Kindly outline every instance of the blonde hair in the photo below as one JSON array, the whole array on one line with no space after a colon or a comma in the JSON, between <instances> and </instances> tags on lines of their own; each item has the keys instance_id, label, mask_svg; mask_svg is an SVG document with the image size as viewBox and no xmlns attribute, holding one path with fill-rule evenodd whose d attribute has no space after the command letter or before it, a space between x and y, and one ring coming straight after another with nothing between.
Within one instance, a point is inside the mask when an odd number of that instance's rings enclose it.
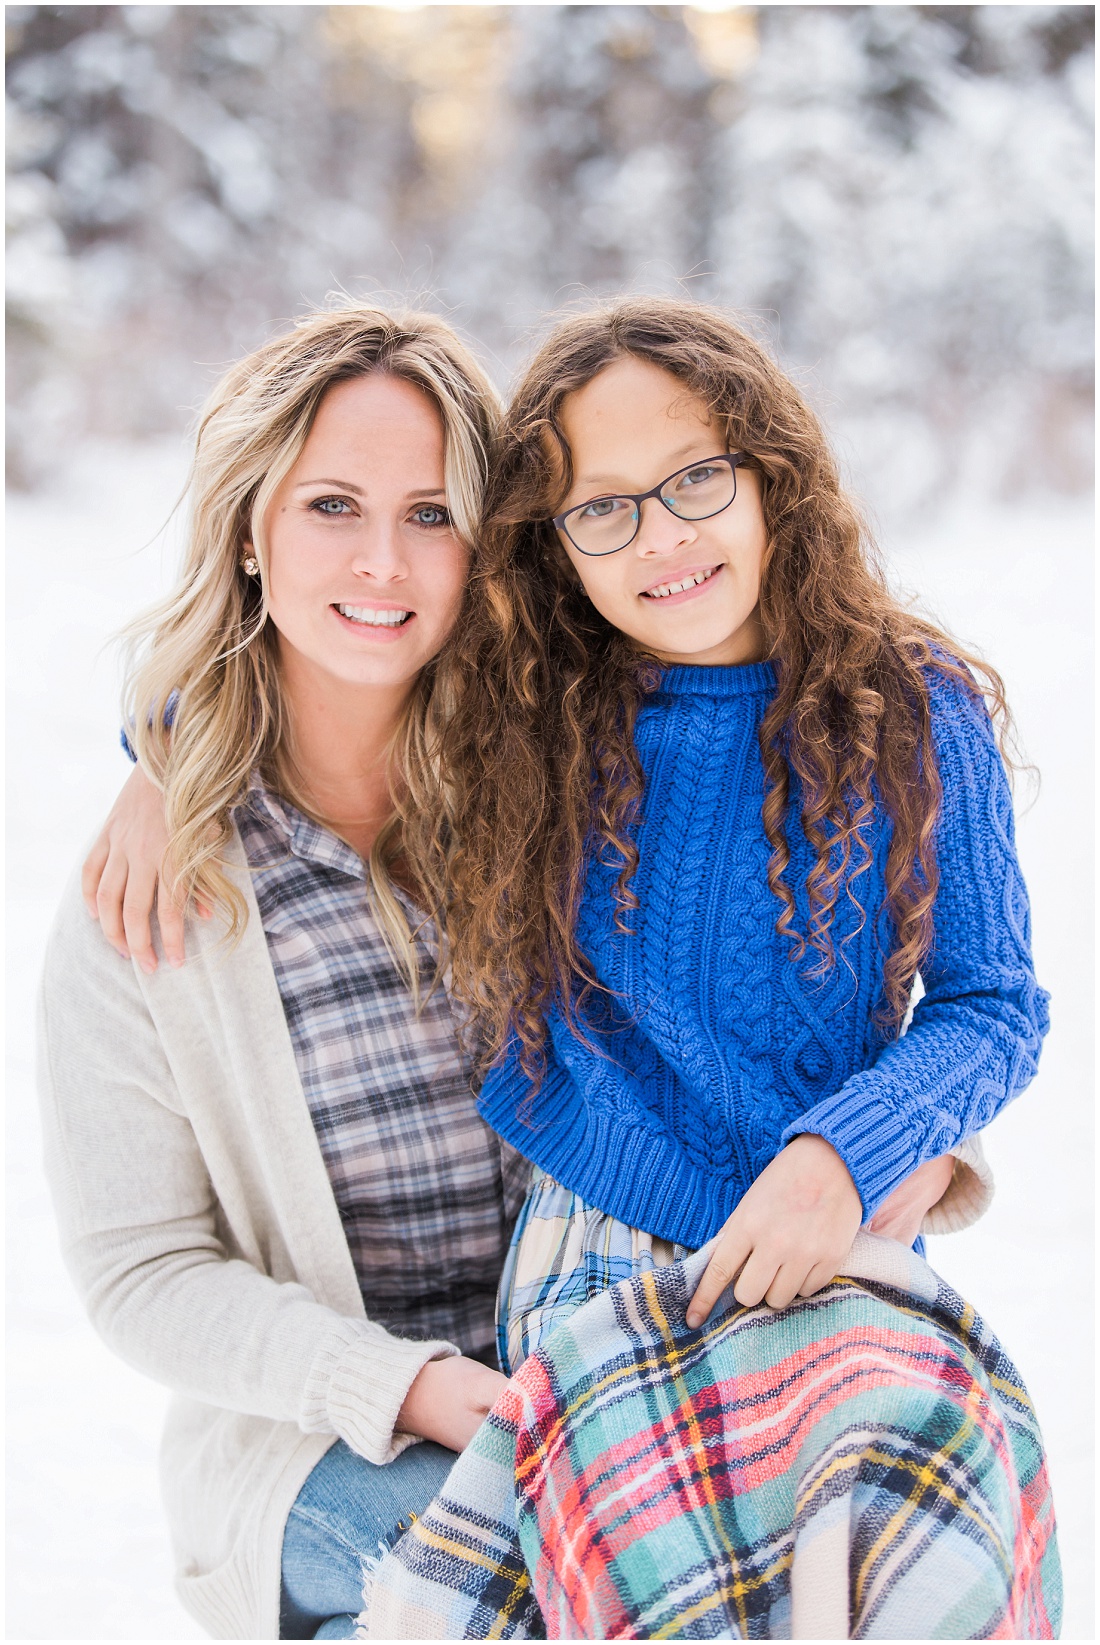
<instances>
[{"instance_id":1,"label":"blonde hair","mask_svg":"<svg viewBox=\"0 0 1100 1645\"><path fill-rule=\"evenodd\" d=\"M243 801L254 770L277 792L322 823L296 775L274 633L267 611L264 518L272 498L302 450L323 396L336 383L382 371L416 386L433 402L443 422L446 500L459 537L473 550L500 407L496 392L474 358L446 324L434 316L350 305L308 312L291 330L235 364L214 390L200 416L187 492L190 504L188 543L180 581L172 594L125 630L128 663L123 708L136 758L165 795L171 881L181 895L196 896L225 913L229 935L238 936L246 916L245 900L225 871L224 850L232 835L231 811ZM394 810L370 852L368 881L376 914L392 955L417 995L420 964L388 870L400 851L422 906L438 916L445 902L446 804L435 751L446 670L436 658L417 677L389 754ZM246 542L259 562L260 577L249 577L240 565Z\"/></svg>"}]
</instances>

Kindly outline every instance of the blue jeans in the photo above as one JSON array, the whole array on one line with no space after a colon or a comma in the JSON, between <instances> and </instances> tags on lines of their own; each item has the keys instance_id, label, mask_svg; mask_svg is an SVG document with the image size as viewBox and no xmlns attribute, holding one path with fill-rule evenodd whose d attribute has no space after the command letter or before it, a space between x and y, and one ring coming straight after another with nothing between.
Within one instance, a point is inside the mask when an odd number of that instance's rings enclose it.
<instances>
[{"instance_id":1,"label":"blue jeans","mask_svg":"<svg viewBox=\"0 0 1100 1645\"><path fill-rule=\"evenodd\" d=\"M362 1600L365 1562L386 1550L409 1523L409 1516L421 1514L440 1489L456 1459L455 1453L428 1441L410 1447L385 1466L375 1465L358 1456L343 1441L337 1441L310 1473L289 1514L283 1540L280 1639L352 1639Z\"/></svg>"}]
</instances>

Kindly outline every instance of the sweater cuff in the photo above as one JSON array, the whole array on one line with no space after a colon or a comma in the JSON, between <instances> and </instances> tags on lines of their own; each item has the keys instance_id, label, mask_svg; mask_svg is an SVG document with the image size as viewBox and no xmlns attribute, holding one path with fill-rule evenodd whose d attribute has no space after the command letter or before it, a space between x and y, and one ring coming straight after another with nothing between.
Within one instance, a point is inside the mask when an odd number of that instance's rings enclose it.
<instances>
[{"instance_id":1,"label":"sweater cuff","mask_svg":"<svg viewBox=\"0 0 1100 1645\"><path fill-rule=\"evenodd\" d=\"M890 1102L884 1101L880 1090L870 1089L856 1076L832 1096L808 1110L782 1132L781 1147L800 1134L817 1134L832 1145L847 1167L862 1201L864 1223L868 1222L883 1201L921 1162L915 1155L913 1133Z\"/></svg>"},{"instance_id":2,"label":"sweater cuff","mask_svg":"<svg viewBox=\"0 0 1100 1645\"><path fill-rule=\"evenodd\" d=\"M926 1214L921 1227L921 1233L937 1235L960 1231L976 1222L988 1209L994 1196L995 1186L993 1174L985 1157L980 1135L976 1134L957 1144L951 1151L955 1158L953 1174L946 1193Z\"/></svg>"},{"instance_id":3,"label":"sweater cuff","mask_svg":"<svg viewBox=\"0 0 1100 1645\"><path fill-rule=\"evenodd\" d=\"M418 1440L418 1436L394 1432L394 1426L407 1393L423 1366L431 1360L460 1354L461 1349L446 1341L416 1341L397 1338L372 1323L346 1320L316 1354L304 1389L300 1425L305 1432L333 1433L357 1453L376 1465L385 1465Z\"/></svg>"}]
</instances>

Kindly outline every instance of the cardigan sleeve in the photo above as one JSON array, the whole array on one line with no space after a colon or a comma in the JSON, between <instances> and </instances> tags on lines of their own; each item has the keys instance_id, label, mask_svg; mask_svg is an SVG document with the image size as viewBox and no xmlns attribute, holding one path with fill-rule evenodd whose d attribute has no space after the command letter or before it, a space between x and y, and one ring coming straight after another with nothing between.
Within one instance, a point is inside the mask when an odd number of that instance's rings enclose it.
<instances>
[{"instance_id":1,"label":"cardigan sleeve","mask_svg":"<svg viewBox=\"0 0 1100 1645\"><path fill-rule=\"evenodd\" d=\"M119 959L84 913L89 931L73 930L81 912L69 909L49 948L39 1007L39 1079L46 1165L67 1266L98 1333L125 1361L179 1392L220 1407L296 1424L305 1431L335 1434L372 1462L385 1463L415 1440L393 1430L408 1388L426 1361L460 1352L452 1343L400 1340L369 1319L347 1317L322 1304L302 1284L272 1276L231 1250L204 1157L132 965Z\"/></svg>"},{"instance_id":2,"label":"cardigan sleeve","mask_svg":"<svg viewBox=\"0 0 1100 1645\"><path fill-rule=\"evenodd\" d=\"M906 1034L882 1047L871 1066L848 1079L834 1094L808 1110L782 1134L784 1144L803 1131L821 1135L835 1147L850 1170L868 1219L891 1191L922 1162L952 1149L988 1124L1033 1078L1049 1020L1049 997L1037 982L1032 961L1029 901L1016 856L1011 794L987 711L960 683L939 677L932 682L933 735L944 797L935 841L940 880L933 912L933 948L920 969L924 990Z\"/></svg>"},{"instance_id":3,"label":"cardigan sleeve","mask_svg":"<svg viewBox=\"0 0 1100 1645\"><path fill-rule=\"evenodd\" d=\"M953 1174L947 1189L939 1201L927 1211L921 1225L920 1234L940 1235L962 1231L977 1222L991 1206L995 1191L994 1177L985 1155L980 1132L955 1144L949 1152L954 1156Z\"/></svg>"}]
</instances>

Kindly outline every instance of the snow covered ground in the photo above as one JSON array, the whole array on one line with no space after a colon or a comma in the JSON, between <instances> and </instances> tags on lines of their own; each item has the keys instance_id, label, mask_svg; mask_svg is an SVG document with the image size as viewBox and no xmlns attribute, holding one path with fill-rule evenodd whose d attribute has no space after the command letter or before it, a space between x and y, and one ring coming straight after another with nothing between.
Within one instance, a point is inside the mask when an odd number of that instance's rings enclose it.
<instances>
[{"instance_id":1,"label":"snow covered ground","mask_svg":"<svg viewBox=\"0 0 1100 1645\"><path fill-rule=\"evenodd\" d=\"M125 619L165 587L175 560L170 538L153 541L183 479L182 449L171 443L148 447L89 446L73 451L39 494L10 500L8 535L9 782L8 1087L9 1326L8 1639L179 1639L204 1637L175 1600L156 1483L156 1449L167 1394L114 1359L88 1328L60 1260L43 1177L33 1086L32 1006L47 928L62 885L128 769L116 743L116 666L104 643ZM1052 1029L1040 1076L1024 1098L992 1127L986 1143L998 1177L997 1204L977 1229L932 1243L931 1261L990 1320L1015 1359L1036 1400L1047 1438L1060 1521L1067 1594L1065 1638L1092 1639L1092 1187L1092 532L1090 511L1080 502L1030 500L1009 506L962 500L923 525L879 519L897 576L961 638L983 650L1003 671L1027 754L1042 770L1042 791L1019 821L1020 852L1031 889L1038 974L1054 996Z\"/></svg>"}]
</instances>

